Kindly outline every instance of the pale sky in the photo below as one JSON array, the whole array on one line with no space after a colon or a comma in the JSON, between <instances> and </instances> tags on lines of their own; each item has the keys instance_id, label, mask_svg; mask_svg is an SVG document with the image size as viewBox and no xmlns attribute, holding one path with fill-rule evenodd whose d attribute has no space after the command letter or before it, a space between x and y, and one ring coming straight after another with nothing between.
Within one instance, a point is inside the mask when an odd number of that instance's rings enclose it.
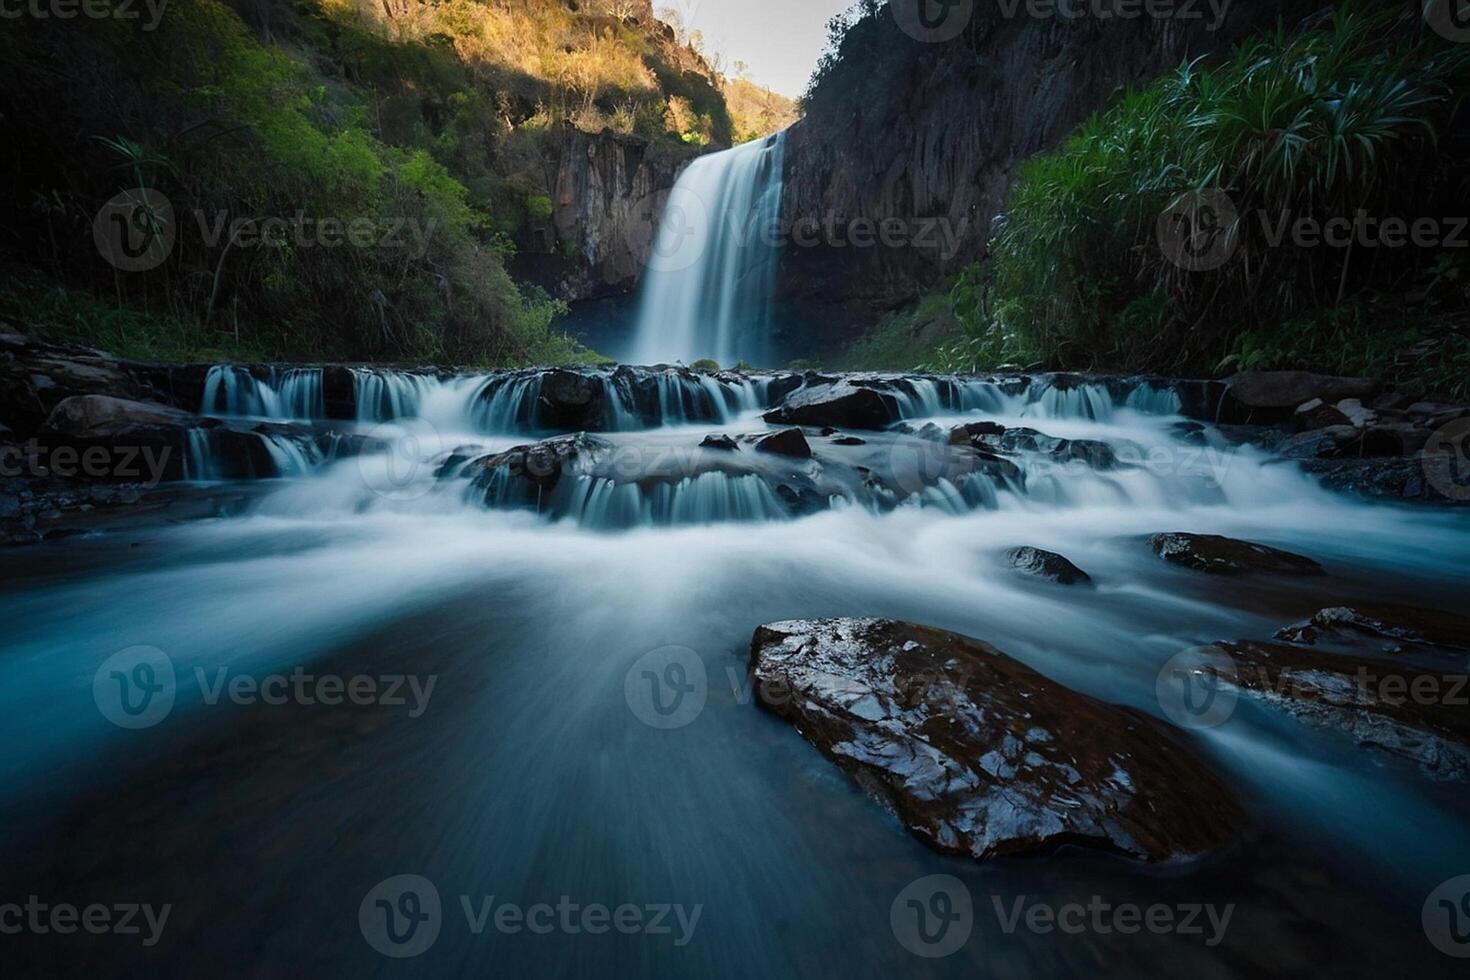
<instances>
[{"instance_id":1,"label":"pale sky","mask_svg":"<svg viewBox=\"0 0 1470 980\"><path fill-rule=\"evenodd\" d=\"M812 70L826 43L826 23L833 15L850 7L853 0L652 0L656 12L669 6L678 11L688 29L702 31L706 52L724 54L726 74L733 75L733 62L740 59L750 65L750 80L793 98L803 93Z\"/></svg>"}]
</instances>

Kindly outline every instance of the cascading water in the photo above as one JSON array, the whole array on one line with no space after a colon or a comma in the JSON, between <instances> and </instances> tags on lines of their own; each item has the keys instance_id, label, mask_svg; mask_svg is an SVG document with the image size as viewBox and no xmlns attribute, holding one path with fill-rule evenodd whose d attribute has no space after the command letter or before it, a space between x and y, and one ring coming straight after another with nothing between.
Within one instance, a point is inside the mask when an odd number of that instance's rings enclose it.
<instances>
[{"instance_id":1,"label":"cascading water","mask_svg":"<svg viewBox=\"0 0 1470 980\"><path fill-rule=\"evenodd\" d=\"M0 810L13 851L69 855L85 839L88 861L49 860L58 895L163 895L190 912L170 922L169 955L227 972L274 921L326 922L321 930L269 930L280 963L336 959L366 977L390 964L358 934L359 907L377 882L408 871L434 881L456 916L462 894L505 893L530 904L574 893L588 901L708 902L694 943L599 946L586 934L587 964L610 975L792 975L794 965L861 975L912 974L915 961L889 932L895 895L939 872L962 879L987 915L994 895L1126 903L1232 901L1253 926L1288 908L1302 958L1414 959L1423 895L1470 860L1462 787L1435 788L1356 745L1244 700L1228 725L1187 735L1247 800L1265 845L1242 846L1224 861L1137 870L1120 861L1062 857L978 864L932 854L793 733L753 708L747 654L753 629L781 618L891 616L980 637L1076 691L1158 716L1158 672L1181 650L1229 637L1262 636L1317 609L1363 599L1454 608L1470 588L1470 529L1453 513L1371 505L1328 493L1294 467L1179 415L1179 396L1164 386L1053 379L942 377L860 379L892 393L896 416L888 430L804 430L813 456L766 453L755 442L773 431L758 415L793 383L684 372L586 371L579 392L604 402L603 432L549 431L544 373L459 376L359 373L356 419L303 425L308 374L259 379L218 371L210 405L256 414L275 396L277 420L227 419L189 435L188 477L215 479L207 455L218 434L247 428L270 441L293 429L372 434L355 459L269 442L274 475L238 516L44 546L77 559L76 575L42 574L0 603L7 630L0 671ZM1220 953L1175 936L1095 934L1075 943L986 923L985 938L956 953L936 976L1075 975L1105 957L1121 971L1217 975ZM311 674L441 678L429 708L209 705L216 684L298 670ZM1247 538L1316 557L1329 574L1276 583L1197 575L1161 563L1142 543L1145 534L1180 529ZM139 643L168 654L173 708L154 732L124 731L99 715L89 680L118 648ZM528 976L547 973L547 937L478 934L445 927L424 962L449 974L481 961ZM703 706L685 728L631 710L652 650L685 649L700 668L677 679ZM1014 545L1058 550L1095 579L1089 588L1021 577L1001 556ZM980 468L952 469L952 430L989 424L1019 441L959 454ZM492 467L488 462L551 434L585 453ZM237 848L202 835L269 842L270 875L241 874ZM1395 930L1343 929L1386 901L1408 910ZM1248 926L1220 947L1253 974L1259 932ZM128 974L166 976L135 947L106 948ZM1117 466L1058 461L1056 449L1110 446ZM70 786L54 814L33 801Z\"/></svg>"},{"instance_id":2,"label":"cascading water","mask_svg":"<svg viewBox=\"0 0 1470 980\"><path fill-rule=\"evenodd\" d=\"M778 134L697 159L682 173L667 200L641 288L641 299L630 363L685 363L708 357L728 367L742 360L760 366L768 361L771 303L779 250L779 230L785 133Z\"/></svg>"}]
</instances>

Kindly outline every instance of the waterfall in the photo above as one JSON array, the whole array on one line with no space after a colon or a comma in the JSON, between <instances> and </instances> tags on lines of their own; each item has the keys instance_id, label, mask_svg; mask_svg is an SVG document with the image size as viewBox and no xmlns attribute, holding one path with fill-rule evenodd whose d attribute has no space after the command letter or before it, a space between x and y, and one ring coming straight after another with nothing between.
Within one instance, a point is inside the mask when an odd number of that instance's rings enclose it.
<instances>
[{"instance_id":1,"label":"waterfall","mask_svg":"<svg viewBox=\"0 0 1470 980\"><path fill-rule=\"evenodd\" d=\"M643 283L632 357L633 363L691 362L708 357L728 367L742 360L762 366L769 356L770 306L779 249L779 222L785 137L782 133L697 159L681 174L666 203Z\"/></svg>"},{"instance_id":2,"label":"waterfall","mask_svg":"<svg viewBox=\"0 0 1470 980\"><path fill-rule=\"evenodd\" d=\"M280 420L308 420L325 418L321 368L269 368L264 378L257 378L246 368L229 365L214 365L206 375L201 410L202 414L257 417Z\"/></svg>"}]
</instances>

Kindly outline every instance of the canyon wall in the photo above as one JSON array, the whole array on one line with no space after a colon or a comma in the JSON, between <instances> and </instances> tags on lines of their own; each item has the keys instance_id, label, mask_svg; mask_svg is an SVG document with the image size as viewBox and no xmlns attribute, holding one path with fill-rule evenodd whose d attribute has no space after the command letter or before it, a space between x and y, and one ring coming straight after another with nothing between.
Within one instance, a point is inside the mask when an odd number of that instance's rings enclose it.
<instances>
[{"instance_id":1,"label":"canyon wall","mask_svg":"<svg viewBox=\"0 0 1470 980\"><path fill-rule=\"evenodd\" d=\"M876 320L984 255L994 221L1003 212L1016 164L1056 145L1090 114L1108 105L1129 87L1142 85L1191 58L1225 50L1246 34L1282 21L1293 25L1321 5L1317 1L1229 5L1219 22L1208 3L1176 5L1196 17L1113 19L1028 16L1024 2L1008 17L1000 5L975 6L962 33L945 43L919 42L901 29L889 5L853 25L808 101L806 117L789 130L782 224L799 229L810 222L836 231L793 236L784 253L779 291L789 319L813 347L832 349L853 339ZM889 237L898 244L852 245L853 220L899 219L904 230ZM963 1L952 16L970 7Z\"/></svg>"}]
</instances>

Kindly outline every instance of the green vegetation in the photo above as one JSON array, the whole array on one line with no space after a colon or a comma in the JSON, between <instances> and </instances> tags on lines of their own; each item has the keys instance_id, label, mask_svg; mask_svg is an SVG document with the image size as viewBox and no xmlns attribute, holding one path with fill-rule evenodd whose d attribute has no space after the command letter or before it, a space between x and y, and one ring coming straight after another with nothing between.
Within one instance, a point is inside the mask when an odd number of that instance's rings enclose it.
<instances>
[{"instance_id":1,"label":"green vegetation","mask_svg":"<svg viewBox=\"0 0 1470 980\"><path fill-rule=\"evenodd\" d=\"M1466 392L1467 249L1363 246L1356 233L1342 248L1277 234L1283 216L1315 224L1358 215L1406 220L1465 213L1465 190L1470 187L1460 114L1470 75L1470 49L1447 42L1425 29L1416 14L1372 13L1345 5L1327 23L1294 33L1282 29L1250 40L1217 66L1191 63L1088 120L1058 151L1034 157L1021 167L985 268L971 269L945 297L966 335L922 360L937 370L972 370L1010 362L1177 372L1294 367L1411 376L1439 389ZM1217 243L1218 268L1184 269L1161 245L1157 229L1165 212L1196 216L1181 232L1195 248ZM1195 210L1196 193L1225 193L1236 214L1209 206Z\"/></svg>"},{"instance_id":2,"label":"green vegetation","mask_svg":"<svg viewBox=\"0 0 1470 980\"><path fill-rule=\"evenodd\" d=\"M684 154L689 143L729 142L730 122L716 79L699 55L644 12L537 0L355 3L350 0L237 0L173 0L153 31L127 19L14 20L0 38L0 81L8 95L0 132L8 151L0 170L10 191L0 205L8 235L0 253L16 281L0 300L18 327L149 356L206 356L222 350L282 358L352 358L496 364L563 363L591 356L551 327L563 304L510 280L504 261L514 250L559 250L550 230L552 177L564 132L611 130L647 141L657 152ZM93 221L103 203L121 192L140 202L162 194L172 209L139 205L128 216L135 228L159 234L158 262L143 270L116 270L93 245Z\"/></svg>"}]
</instances>

